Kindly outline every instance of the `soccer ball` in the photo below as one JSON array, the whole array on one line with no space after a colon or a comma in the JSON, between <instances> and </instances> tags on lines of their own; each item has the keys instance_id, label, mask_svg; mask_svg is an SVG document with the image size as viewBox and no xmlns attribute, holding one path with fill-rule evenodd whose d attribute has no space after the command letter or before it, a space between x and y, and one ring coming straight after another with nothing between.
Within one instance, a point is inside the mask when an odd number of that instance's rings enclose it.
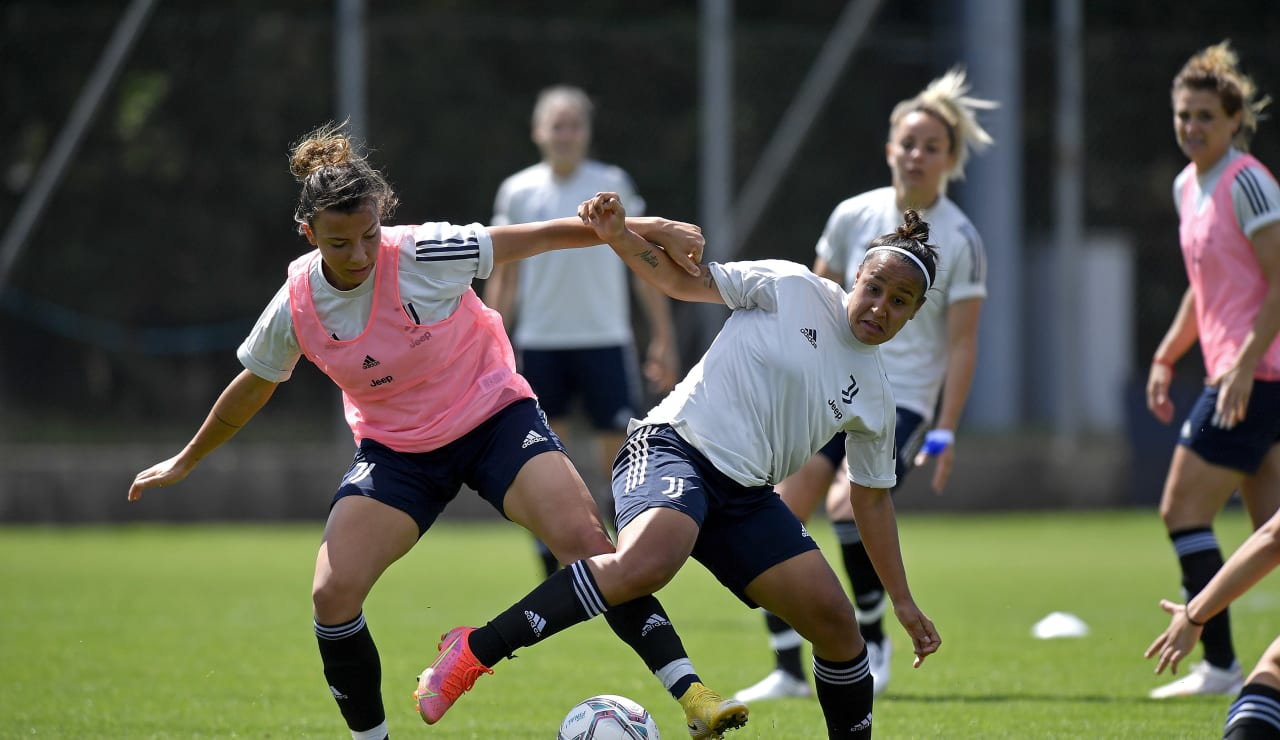
<instances>
[{"instance_id":1,"label":"soccer ball","mask_svg":"<svg viewBox=\"0 0 1280 740\"><path fill-rule=\"evenodd\" d=\"M661 740L656 723L644 707L628 698L616 695L597 695L584 700L572 708L565 717L558 731L557 740Z\"/></svg>"}]
</instances>

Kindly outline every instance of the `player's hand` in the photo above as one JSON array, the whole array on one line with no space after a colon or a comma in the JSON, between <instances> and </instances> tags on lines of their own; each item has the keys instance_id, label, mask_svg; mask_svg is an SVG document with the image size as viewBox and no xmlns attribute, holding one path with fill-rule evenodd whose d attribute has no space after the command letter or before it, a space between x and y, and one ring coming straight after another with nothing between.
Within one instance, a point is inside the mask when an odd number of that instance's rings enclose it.
<instances>
[{"instance_id":1,"label":"player's hand","mask_svg":"<svg viewBox=\"0 0 1280 740\"><path fill-rule=\"evenodd\" d=\"M1215 426L1225 429L1230 429L1244 421L1252 391L1254 382L1252 368L1246 368L1240 365L1235 365L1211 380L1209 384L1218 388L1218 395L1212 422Z\"/></svg>"},{"instance_id":2,"label":"player's hand","mask_svg":"<svg viewBox=\"0 0 1280 740\"><path fill-rule=\"evenodd\" d=\"M175 484L186 478L194 466L188 464L178 455L151 467L138 474L129 489L127 500L135 501L141 498L142 491L147 489Z\"/></svg>"},{"instance_id":3,"label":"player's hand","mask_svg":"<svg viewBox=\"0 0 1280 740\"><path fill-rule=\"evenodd\" d=\"M652 392L658 394L665 394L671 390L679 379L679 370L678 353L672 341L653 340L649 344L643 369L644 375Z\"/></svg>"},{"instance_id":4,"label":"player's hand","mask_svg":"<svg viewBox=\"0 0 1280 740\"><path fill-rule=\"evenodd\" d=\"M1156 419L1165 424L1169 424L1172 420L1174 412L1174 405L1167 394L1174 374L1171 366L1163 362L1156 361L1151 364L1146 389L1147 406Z\"/></svg>"},{"instance_id":5,"label":"player's hand","mask_svg":"<svg viewBox=\"0 0 1280 740\"><path fill-rule=\"evenodd\" d=\"M948 480L952 470L954 459L954 434L952 430L946 429L933 429L927 433L924 442L914 460L914 465L918 467L923 466L931 456L935 459L935 470L931 482L931 486L935 494L941 494Z\"/></svg>"},{"instance_id":6,"label":"player's hand","mask_svg":"<svg viewBox=\"0 0 1280 740\"><path fill-rule=\"evenodd\" d=\"M695 224L662 218L653 220L642 236L661 247L671 260L687 272L695 277L701 274L700 264L703 256L705 241L700 227Z\"/></svg>"},{"instance_id":7,"label":"player's hand","mask_svg":"<svg viewBox=\"0 0 1280 740\"><path fill-rule=\"evenodd\" d=\"M626 216L625 209L619 196L612 192L601 192L579 205L578 214L583 223L593 228L598 236L606 243L612 242L620 238L626 231Z\"/></svg>"},{"instance_id":8,"label":"player's hand","mask_svg":"<svg viewBox=\"0 0 1280 740\"><path fill-rule=\"evenodd\" d=\"M672 262L694 277L701 276L700 263L704 254L705 241L700 227L696 224L657 217L626 218L622 205L616 193L603 192L580 204L578 214L584 223L596 229L597 235L609 243L623 237L628 229L651 244L660 248ZM621 225L613 224L614 211L620 211Z\"/></svg>"},{"instance_id":9,"label":"player's hand","mask_svg":"<svg viewBox=\"0 0 1280 740\"><path fill-rule=\"evenodd\" d=\"M940 648L941 640L932 621L912 602L899 603L895 602L894 607L895 615L912 640L915 657L913 667L918 668L927 656L933 654Z\"/></svg>"},{"instance_id":10,"label":"player's hand","mask_svg":"<svg viewBox=\"0 0 1280 740\"><path fill-rule=\"evenodd\" d=\"M1162 599L1159 606L1171 616L1170 624L1166 629L1144 652L1144 658L1158 657L1154 673L1161 674L1167 665L1172 674L1176 674L1178 665L1198 644L1203 628L1189 623L1186 614L1186 605Z\"/></svg>"}]
</instances>

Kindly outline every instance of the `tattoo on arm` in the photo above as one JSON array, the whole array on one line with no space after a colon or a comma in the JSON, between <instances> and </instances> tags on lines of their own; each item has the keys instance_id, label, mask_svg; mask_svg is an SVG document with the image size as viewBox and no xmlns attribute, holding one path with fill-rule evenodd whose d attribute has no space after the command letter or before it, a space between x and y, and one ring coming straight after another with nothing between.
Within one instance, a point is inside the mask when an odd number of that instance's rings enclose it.
<instances>
[{"instance_id":1,"label":"tattoo on arm","mask_svg":"<svg viewBox=\"0 0 1280 740\"><path fill-rule=\"evenodd\" d=\"M652 249L647 249L643 251L635 254L642 261L652 268L658 268L658 257L654 254Z\"/></svg>"}]
</instances>

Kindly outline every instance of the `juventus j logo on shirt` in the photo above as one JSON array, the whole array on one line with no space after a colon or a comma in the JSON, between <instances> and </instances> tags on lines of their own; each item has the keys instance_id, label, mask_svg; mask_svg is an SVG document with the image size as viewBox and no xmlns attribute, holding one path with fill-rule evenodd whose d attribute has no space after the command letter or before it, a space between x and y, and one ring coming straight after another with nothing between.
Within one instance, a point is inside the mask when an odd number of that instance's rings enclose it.
<instances>
[{"instance_id":1,"label":"juventus j logo on shirt","mask_svg":"<svg viewBox=\"0 0 1280 740\"><path fill-rule=\"evenodd\" d=\"M846 404L851 403L854 397L858 394L859 390L857 386L857 382L853 375L850 375L849 378L851 382L842 392L842 399Z\"/></svg>"}]
</instances>

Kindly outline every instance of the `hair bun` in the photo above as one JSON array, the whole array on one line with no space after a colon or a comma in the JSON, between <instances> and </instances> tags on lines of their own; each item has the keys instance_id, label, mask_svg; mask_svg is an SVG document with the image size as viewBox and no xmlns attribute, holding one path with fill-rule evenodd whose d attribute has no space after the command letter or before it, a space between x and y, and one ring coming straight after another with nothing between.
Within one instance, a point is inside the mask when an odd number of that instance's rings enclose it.
<instances>
[{"instance_id":1,"label":"hair bun","mask_svg":"<svg viewBox=\"0 0 1280 740\"><path fill-rule=\"evenodd\" d=\"M290 159L290 171L300 182L312 173L324 167L345 165L353 161L356 157L350 140L342 133L340 125L330 124L319 129L308 138L297 145Z\"/></svg>"},{"instance_id":2,"label":"hair bun","mask_svg":"<svg viewBox=\"0 0 1280 740\"><path fill-rule=\"evenodd\" d=\"M917 210L909 209L903 215L904 223L896 228L896 232L900 237L927 244L929 238L930 230L929 224L922 219Z\"/></svg>"}]
</instances>

